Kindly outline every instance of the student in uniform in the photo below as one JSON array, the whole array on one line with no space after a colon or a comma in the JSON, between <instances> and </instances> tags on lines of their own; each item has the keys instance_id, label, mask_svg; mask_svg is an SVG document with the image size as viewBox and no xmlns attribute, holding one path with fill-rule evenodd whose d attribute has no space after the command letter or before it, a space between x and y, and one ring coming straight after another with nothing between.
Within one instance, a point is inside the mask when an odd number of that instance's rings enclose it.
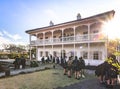
<instances>
[{"instance_id":1,"label":"student in uniform","mask_svg":"<svg viewBox=\"0 0 120 89\"><path fill-rule=\"evenodd\" d=\"M69 59L67 63L68 74L68 78L71 78L72 72L72 64L73 62L72 57L69 57Z\"/></svg>"}]
</instances>

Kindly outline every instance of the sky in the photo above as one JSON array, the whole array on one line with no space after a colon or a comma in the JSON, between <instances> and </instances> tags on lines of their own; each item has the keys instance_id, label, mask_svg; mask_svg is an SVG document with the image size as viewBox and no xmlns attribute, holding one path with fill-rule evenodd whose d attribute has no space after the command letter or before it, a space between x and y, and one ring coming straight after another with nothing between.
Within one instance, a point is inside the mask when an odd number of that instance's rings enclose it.
<instances>
[{"instance_id":1,"label":"sky","mask_svg":"<svg viewBox=\"0 0 120 89\"><path fill-rule=\"evenodd\" d=\"M51 20L55 23L53 24L57 24L74 20L76 20L76 17L78 13L80 13L82 17L83 18L84 18L101 13L112 10L114 10L116 11L115 16L116 14L116 18L115 27L118 26L116 32L118 33L119 22L118 19L118 17L120 21L120 7L119 9L120 4L120 0L0 0L0 49L2 46L2 44L6 44L10 43L17 44L29 44L29 35L24 31L32 29L37 28L48 26ZM114 33L117 35L119 34ZM112 26L111 28L113 28Z\"/></svg>"}]
</instances>

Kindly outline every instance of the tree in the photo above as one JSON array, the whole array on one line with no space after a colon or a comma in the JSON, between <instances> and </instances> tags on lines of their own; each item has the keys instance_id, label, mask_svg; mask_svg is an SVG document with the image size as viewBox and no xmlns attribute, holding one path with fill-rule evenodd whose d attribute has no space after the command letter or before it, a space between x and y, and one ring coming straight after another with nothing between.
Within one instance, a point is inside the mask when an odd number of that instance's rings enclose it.
<instances>
[{"instance_id":1,"label":"tree","mask_svg":"<svg viewBox=\"0 0 120 89\"><path fill-rule=\"evenodd\" d=\"M119 52L117 49L120 44L119 41L120 43L120 39L115 39L113 40L109 40L107 48L108 50L108 54L119 53L120 49Z\"/></svg>"},{"instance_id":2,"label":"tree","mask_svg":"<svg viewBox=\"0 0 120 89\"><path fill-rule=\"evenodd\" d=\"M7 45L4 45L4 49L10 51L10 53L15 53L13 52L17 53L21 53L25 51L26 51L25 46L24 45L20 45L11 44Z\"/></svg>"},{"instance_id":3,"label":"tree","mask_svg":"<svg viewBox=\"0 0 120 89\"><path fill-rule=\"evenodd\" d=\"M19 56L24 55L27 59L28 57L28 47L24 45L20 45L10 44L3 44L4 50L1 54L0 57L6 56L4 57L8 58L6 57L10 58L14 58L15 56Z\"/></svg>"}]
</instances>

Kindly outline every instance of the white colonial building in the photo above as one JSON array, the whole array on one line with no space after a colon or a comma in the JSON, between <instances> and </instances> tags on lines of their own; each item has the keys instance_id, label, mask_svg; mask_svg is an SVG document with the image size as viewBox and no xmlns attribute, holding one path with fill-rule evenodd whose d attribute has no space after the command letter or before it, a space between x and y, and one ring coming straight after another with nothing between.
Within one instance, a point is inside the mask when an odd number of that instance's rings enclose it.
<instances>
[{"instance_id":1,"label":"white colonial building","mask_svg":"<svg viewBox=\"0 0 120 89\"><path fill-rule=\"evenodd\" d=\"M37 60L41 60L42 55L43 56L47 56L50 54L54 56L63 56L61 57L67 56L67 57L72 55L73 56L78 56L78 57L82 56L85 60L88 63L93 64L91 63L102 62L106 58L107 54L107 37L105 33L103 27L105 22L106 23L111 20L114 16L115 11L113 10L111 11L105 12L100 14L85 18L81 18L80 14L77 15L77 20L67 22L54 25L54 24L51 20L50 22L50 26L28 30L25 32L29 34L30 46L31 47L36 47L37 51L36 49L37 55L36 53ZM36 37L36 40L32 40L33 37Z\"/></svg>"}]
</instances>

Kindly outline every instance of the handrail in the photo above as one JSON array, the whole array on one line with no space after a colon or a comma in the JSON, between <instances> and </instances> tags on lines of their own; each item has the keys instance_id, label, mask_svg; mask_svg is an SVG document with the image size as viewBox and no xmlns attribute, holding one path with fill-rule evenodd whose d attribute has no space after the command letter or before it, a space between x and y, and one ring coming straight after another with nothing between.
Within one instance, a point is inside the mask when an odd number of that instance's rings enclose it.
<instances>
[{"instance_id":1,"label":"handrail","mask_svg":"<svg viewBox=\"0 0 120 89\"><path fill-rule=\"evenodd\" d=\"M106 36L101 33L97 33L93 34L90 34L89 37L90 35L90 39L88 39L88 35L89 34L83 35L81 35L77 36L76 34L75 39L74 41L74 36L70 36L58 38L54 38L44 39L46 40L40 39L31 41L31 45L39 45L50 44L63 43L61 42L65 43L70 42L75 42L73 41L77 42L90 41L99 41L107 39ZM62 42L62 40L63 40L63 41Z\"/></svg>"}]
</instances>

